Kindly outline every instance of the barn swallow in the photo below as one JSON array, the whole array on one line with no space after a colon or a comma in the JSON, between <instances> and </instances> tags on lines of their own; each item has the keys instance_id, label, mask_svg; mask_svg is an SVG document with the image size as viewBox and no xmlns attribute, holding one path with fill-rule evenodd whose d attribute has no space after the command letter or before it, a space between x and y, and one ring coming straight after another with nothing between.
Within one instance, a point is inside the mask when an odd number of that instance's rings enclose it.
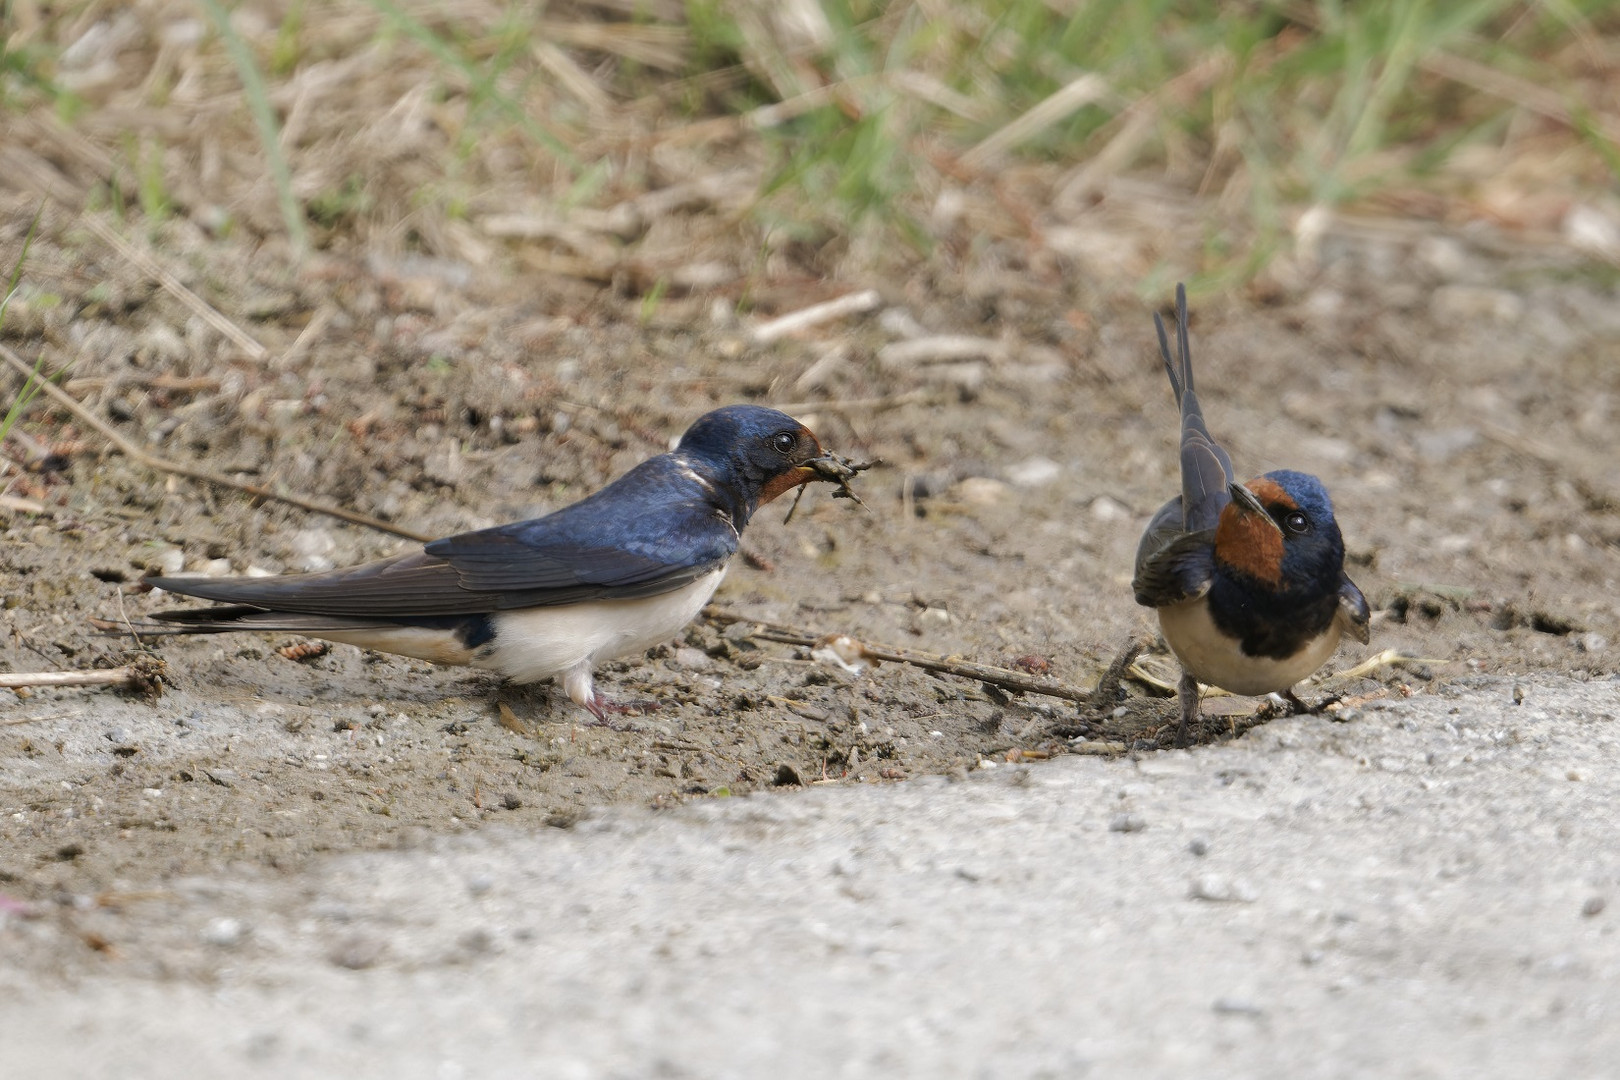
<instances>
[{"instance_id":1,"label":"barn swallow","mask_svg":"<svg viewBox=\"0 0 1620 1080\"><path fill-rule=\"evenodd\" d=\"M839 484L838 496L854 497L847 482L864 467L827 453L810 430L780 411L735 404L703 415L686 431L673 451L648 459L596 494L541 518L450 536L394 558L327 572L274 577L195 578L162 576L143 579L149 586L227 605L160 612L136 628L146 633L207 634L240 631L291 632L439 663L488 669L520 684L558 676L568 696L601 721L616 708L594 687L593 668L608 659L637 654L671 637L694 618L719 585L745 526L761 504L818 479Z\"/></svg>"},{"instance_id":2,"label":"barn swallow","mask_svg":"<svg viewBox=\"0 0 1620 1080\"><path fill-rule=\"evenodd\" d=\"M1369 609L1364 596L1343 570L1344 545L1328 493L1316 477L1292 470L1276 470L1239 485L1228 454L1209 435L1195 392L1190 354L1185 288L1176 286L1177 357L1172 357L1163 319L1154 315L1163 362L1180 410L1182 494L1166 503L1151 520L1139 543L1132 586L1137 603L1157 609L1163 637L1180 662L1178 742L1184 746L1189 726L1199 714L1199 681L1247 696L1286 691L1326 663L1346 633L1365 645L1369 639Z\"/></svg>"}]
</instances>

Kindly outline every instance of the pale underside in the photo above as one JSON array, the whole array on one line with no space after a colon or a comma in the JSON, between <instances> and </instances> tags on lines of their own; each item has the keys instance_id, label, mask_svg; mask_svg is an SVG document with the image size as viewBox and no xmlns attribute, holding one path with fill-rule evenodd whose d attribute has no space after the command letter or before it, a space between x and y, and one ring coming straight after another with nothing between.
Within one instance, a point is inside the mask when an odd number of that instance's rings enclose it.
<instances>
[{"instance_id":1,"label":"pale underside","mask_svg":"<svg viewBox=\"0 0 1620 1080\"><path fill-rule=\"evenodd\" d=\"M465 647L451 631L407 627L323 632L317 637L442 664L471 666L496 672L521 684L561 675L570 698L585 706L594 696L591 671L604 661L640 653L671 638L696 615L712 596L726 572L724 566L671 592L645 598L599 600L580 603L494 613L494 640L473 650Z\"/></svg>"},{"instance_id":2,"label":"pale underside","mask_svg":"<svg viewBox=\"0 0 1620 1080\"><path fill-rule=\"evenodd\" d=\"M1282 660L1245 654L1239 642L1220 633L1209 614L1207 599L1203 599L1157 608L1163 637L1184 667L1200 681L1240 695L1262 695L1284 690L1315 673L1335 652L1344 628L1344 612L1338 612L1326 631L1297 654Z\"/></svg>"}]
</instances>

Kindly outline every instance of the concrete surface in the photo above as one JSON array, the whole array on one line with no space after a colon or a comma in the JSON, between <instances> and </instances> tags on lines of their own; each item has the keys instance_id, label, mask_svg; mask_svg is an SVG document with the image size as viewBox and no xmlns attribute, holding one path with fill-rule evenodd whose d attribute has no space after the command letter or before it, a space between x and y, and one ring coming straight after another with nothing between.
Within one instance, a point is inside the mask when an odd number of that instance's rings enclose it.
<instances>
[{"instance_id":1,"label":"concrete surface","mask_svg":"<svg viewBox=\"0 0 1620 1080\"><path fill-rule=\"evenodd\" d=\"M1229 745L1116 759L1080 756L893 785L828 788L700 803L669 812L606 811L568 830L482 831L412 849L335 857L294 875L247 869L240 878L172 882L144 907L152 928L135 956L110 955L78 973L0 972L0 1037L7 1076L766 1077L1600 1077L1620 1074L1620 848L1616 834L1618 681L1476 679L1361 709L1351 720L1281 719ZM56 932L50 919L10 917L0 941Z\"/></svg>"}]
</instances>

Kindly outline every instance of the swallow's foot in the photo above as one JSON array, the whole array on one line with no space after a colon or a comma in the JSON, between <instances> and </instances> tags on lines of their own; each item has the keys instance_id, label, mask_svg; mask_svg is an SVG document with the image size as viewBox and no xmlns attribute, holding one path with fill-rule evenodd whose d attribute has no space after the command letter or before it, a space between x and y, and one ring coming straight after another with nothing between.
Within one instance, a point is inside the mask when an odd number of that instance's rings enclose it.
<instances>
[{"instance_id":1,"label":"swallow's foot","mask_svg":"<svg viewBox=\"0 0 1620 1080\"><path fill-rule=\"evenodd\" d=\"M597 693L593 693L590 699L583 704L593 716L592 726L602 726L617 731L635 730L633 725L609 719L610 716L639 715L659 709L661 706L659 702L648 700L628 702L614 702Z\"/></svg>"},{"instance_id":2,"label":"swallow's foot","mask_svg":"<svg viewBox=\"0 0 1620 1080\"><path fill-rule=\"evenodd\" d=\"M1199 686L1197 679L1189 673L1184 673L1178 685L1178 698L1180 706L1180 715L1177 729L1176 746L1184 748L1189 745L1188 738L1190 730L1198 723L1200 711Z\"/></svg>"},{"instance_id":3,"label":"swallow's foot","mask_svg":"<svg viewBox=\"0 0 1620 1080\"><path fill-rule=\"evenodd\" d=\"M1319 714L1329 706L1341 700L1342 695L1330 695L1314 705L1309 704L1296 695L1291 688L1282 692L1281 697L1289 704L1291 715L1314 715Z\"/></svg>"}]
</instances>

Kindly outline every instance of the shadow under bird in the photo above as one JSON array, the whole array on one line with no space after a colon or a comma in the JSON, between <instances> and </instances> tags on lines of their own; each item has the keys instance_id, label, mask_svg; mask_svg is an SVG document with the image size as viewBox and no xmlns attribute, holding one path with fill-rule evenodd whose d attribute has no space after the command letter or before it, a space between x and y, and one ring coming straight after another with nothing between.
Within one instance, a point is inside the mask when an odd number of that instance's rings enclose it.
<instances>
[{"instance_id":1,"label":"shadow under bird","mask_svg":"<svg viewBox=\"0 0 1620 1080\"><path fill-rule=\"evenodd\" d=\"M717 588L749 520L762 504L813 480L837 483L836 496L855 498L847 483L864 467L825 452L813 432L780 411L735 404L707 413L690 426L673 451L648 459L596 494L541 518L450 536L394 558L328 572L272 577L152 577L144 583L169 592L209 599L227 606L163 611L131 628L144 633L207 634L242 631L291 632L439 663L488 669L520 684L557 676L569 697L601 720L615 708L594 686L593 669L606 660L636 654L670 638L695 617ZM99 623L105 629L125 629L125 624Z\"/></svg>"},{"instance_id":2,"label":"shadow under bird","mask_svg":"<svg viewBox=\"0 0 1620 1080\"><path fill-rule=\"evenodd\" d=\"M1298 706L1290 688L1323 666L1346 634L1365 644L1369 639L1369 611L1365 597L1344 571L1344 545L1328 493L1316 477L1292 470L1274 470L1240 485L1228 455L1209 435L1194 389L1185 288L1177 285L1177 356L1172 356L1163 319L1154 314L1162 359L1180 410L1180 459L1182 492L1157 511L1139 542L1132 585L1137 603L1157 609L1163 638L1180 662L1178 743L1184 745L1189 727L1199 716L1199 682L1245 696L1284 692Z\"/></svg>"}]
</instances>

